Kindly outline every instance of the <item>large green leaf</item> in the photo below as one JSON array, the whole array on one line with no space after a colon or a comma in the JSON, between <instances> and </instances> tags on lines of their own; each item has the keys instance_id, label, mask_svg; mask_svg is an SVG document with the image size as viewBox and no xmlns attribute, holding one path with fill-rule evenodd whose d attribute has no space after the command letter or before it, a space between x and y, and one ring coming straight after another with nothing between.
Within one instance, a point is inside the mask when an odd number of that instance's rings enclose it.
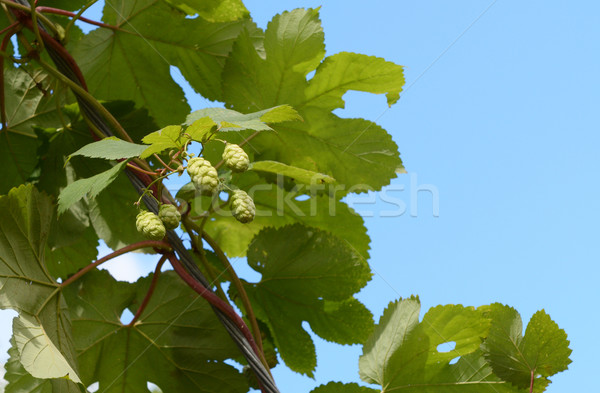
<instances>
[{"instance_id":1,"label":"large green leaf","mask_svg":"<svg viewBox=\"0 0 600 393\"><path fill-rule=\"evenodd\" d=\"M217 211L206 224L206 229L219 243L230 256L245 256L247 248L253 238L263 227L280 227L285 225L298 223L328 231L344 240L362 256L368 259L369 241L363 219L344 203L326 195L308 194L309 198L305 198L307 190L303 188L293 189L288 191L273 184L265 185L263 180L253 173L249 172L240 175L234 183L240 188L248 191L253 198L256 208L256 218L251 222L243 225L233 218L228 207ZM205 210L197 203L193 203L193 214L200 214Z\"/></svg>"},{"instance_id":2,"label":"large green leaf","mask_svg":"<svg viewBox=\"0 0 600 393\"><path fill-rule=\"evenodd\" d=\"M219 100L221 96L220 76L225 56L229 53L233 42L246 21L210 22L201 17L190 19L182 12L159 0L106 0L104 10L103 21L118 26L120 30L99 29L92 32L75 45L73 53L87 80L90 91L95 97L103 99L132 99L138 104L148 109L159 125L180 124L189 110L182 89L171 79L170 66L176 66L195 90L211 100Z\"/></svg>"},{"instance_id":3,"label":"large green leaf","mask_svg":"<svg viewBox=\"0 0 600 393\"><path fill-rule=\"evenodd\" d=\"M457 305L439 306L430 309L419 323L420 304L418 300L411 298L390 303L373 334L364 346L362 355L359 360L360 376L366 382L382 385L382 392L400 390L410 392L428 393L441 392L518 392L507 383L494 376L479 350L482 338L486 336L490 327L490 321L483 312L470 308ZM454 348L444 352L439 346L445 343L454 343ZM450 364L451 360L460 357L456 363Z\"/></svg>"},{"instance_id":4,"label":"large green leaf","mask_svg":"<svg viewBox=\"0 0 600 393\"><path fill-rule=\"evenodd\" d=\"M549 377L559 372L566 370L571 361L569 357L571 353L566 333L542 310L535 313L530 319L524 337L522 333L522 322L519 313L511 307L493 304L490 314L494 322L489 335L482 348L493 369L495 374L521 388L529 388L533 376L536 391L543 391L550 382Z\"/></svg>"},{"instance_id":5,"label":"large green leaf","mask_svg":"<svg viewBox=\"0 0 600 393\"><path fill-rule=\"evenodd\" d=\"M247 391L248 387L242 375L221 360L237 355L237 349L207 303L181 281L173 272L163 273L159 278L155 293L141 317L133 326L124 325L118 318L126 307L135 313L147 291L152 277L143 278L134 284L115 281L106 271L98 271L89 274L66 289L64 293L73 312L73 332L82 372L81 377L86 384L99 381L99 391L108 393L145 391L147 382L156 383L164 393L175 392L238 392Z\"/></svg>"},{"instance_id":6,"label":"large green leaf","mask_svg":"<svg viewBox=\"0 0 600 393\"><path fill-rule=\"evenodd\" d=\"M248 254L248 264L262 275L260 282L246 285L246 290L252 301L259 319L267 324L283 360L293 370L311 376L316 366L316 357L314 345L309 335L302 327L302 322L307 321L315 333L327 340L344 344L363 343L372 330L372 314L352 296L364 286L371 276L368 264L345 242L326 232L296 224L277 229L271 228L263 229L252 242Z\"/></svg>"},{"instance_id":7,"label":"large green leaf","mask_svg":"<svg viewBox=\"0 0 600 393\"><path fill-rule=\"evenodd\" d=\"M11 190L7 196L0 197L0 274L0 308L10 308L19 312L19 316L14 325L15 343L18 349L20 360L28 373L37 378L61 378L66 376L75 381L79 380L74 354L70 328L71 323L66 311L66 305L62 297L60 287L49 274L44 263L44 252L53 214L53 206L49 197L39 193L31 184Z\"/></svg>"},{"instance_id":8,"label":"large green leaf","mask_svg":"<svg viewBox=\"0 0 600 393\"><path fill-rule=\"evenodd\" d=\"M227 107L243 112L251 112L287 103L299 111L305 123L286 123L274 127L277 133L262 133L250 142L256 151L255 160L272 160L332 176L344 187L336 193L341 196L351 192L361 192L380 189L396 176L396 172L403 169L397 146L386 131L374 123L363 119L343 119L330 112L344 105L342 97L349 89L388 94L388 105L395 103L404 83L402 67L378 58L349 53L342 53L328 57L321 64L324 54L323 37L317 11L300 9L278 15L269 24L264 37L265 54L257 50L255 44L247 34L241 34L234 46L223 73L224 96ZM306 80L307 73L316 69L316 74L310 81Z\"/></svg>"}]
</instances>

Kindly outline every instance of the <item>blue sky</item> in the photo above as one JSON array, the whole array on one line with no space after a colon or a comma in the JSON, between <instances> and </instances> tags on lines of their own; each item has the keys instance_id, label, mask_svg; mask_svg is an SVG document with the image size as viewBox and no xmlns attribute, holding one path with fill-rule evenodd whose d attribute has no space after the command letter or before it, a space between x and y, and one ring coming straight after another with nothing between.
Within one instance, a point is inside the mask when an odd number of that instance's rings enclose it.
<instances>
[{"instance_id":1,"label":"blue sky","mask_svg":"<svg viewBox=\"0 0 600 393\"><path fill-rule=\"evenodd\" d=\"M320 6L328 54L350 51L379 56L406 66L407 87L398 104L387 110L384 97L358 93L346 94L347 105L338 115L369 118L384 127L398 144L408 173L394 180L385 195L404 201L408 211L395 217L382 217L380 212L394 210L395 206L376 197L377 205L355 204L357 211L374 210L373 217L364 217L372 241L371 262L375 277L358 297L378 316L392 299L418 293L425 309L438 304L480 305L498 301L517 308L526 322L535 311L544 308L569 336L573 353L569 370L553 377L548 392L584 391L595 372L596 328L600 322L595 305L600 296L598 223L600 218L598 174L600 170L599 106L600 102L600 2L486 0L470 1L293 1L250 0L244 2L262 28L274 14L290 8ZM282 393L303 393L328 380L358 381L357 366L360 348L329 344L317 338L318 364L315 381L279 367L274 372ZM132 258L122 277L134 277L149 264ZM0 352L5 353L9 331L4 327ZM416 192L419 187L437 191L438 204L430 191ZM2 311L0 321L8 326L8 314ZM206 105L205 101L191 102L195 109ZM364 196L350 202L367 201Z\"/></svg>"}]
</instances>

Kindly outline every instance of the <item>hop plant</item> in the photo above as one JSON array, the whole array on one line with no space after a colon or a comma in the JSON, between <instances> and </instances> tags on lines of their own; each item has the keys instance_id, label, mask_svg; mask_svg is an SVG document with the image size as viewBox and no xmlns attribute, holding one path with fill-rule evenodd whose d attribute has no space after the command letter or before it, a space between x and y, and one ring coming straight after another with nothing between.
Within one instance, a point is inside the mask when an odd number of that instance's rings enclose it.
<instances>
[{"instance_id":1,"label":"hop plant","mask_svg":"<svg viewBox=\"0 0 600 393\"><path fill-rule=\"evenodd\" d=\"M166 231L165 227L159 217L155 214L151 212L145 211L138 214L136 218L136 224L137 230L143 234L147 238L151 240L160 240L165 237Z\"/></svg>"},{"instance_id":2,"label":"hop plant","mask_svg":"<svg viewBox=\"0 0 600 393\"><path fill-rule=\"evenodd\" d=\"M181 220L181 215L176 206L169 204L165 204L160 206L158 216L166 228L170 230L174 229L178 227Z\"/></svg>"},{"instance_id":3,"label":"hop plant","mask_svg":"<svg viewBox=\"0 0 600 393\"><path fill-rule=\"evenodd\" d=\"M219 182L218 173L208 160L200 157L194 157L187 162L187 171L190 176L192 181L196 188L201 194L211 195L218 191Z\"/></svg>"},{"instance_id":4,"label":"hop plant","mask_svg":"<svg viewBox=\"0 0 600 393\"><path fill-rule=\"evenodd\" d=\"M249 159L247 154L241 147L236 144L227 144L224 150L222 157L227 167L231 169L234 172L243 172L247 170L249 165Z\"/></svg>"},{"instance_id":5,"label":"hop plant","mask_svg":"<svg viewBox=\"0 0 600 393\"><path fill-rule=\"evenodd\" d=\"M254 218L255 214L255 206L253 201L251 197L245 192L241 190L235 190L232 195L231 202L232 200L232 212L234 217L239 221L243 223L251 222Z\"/></svg>"}]
</instances>

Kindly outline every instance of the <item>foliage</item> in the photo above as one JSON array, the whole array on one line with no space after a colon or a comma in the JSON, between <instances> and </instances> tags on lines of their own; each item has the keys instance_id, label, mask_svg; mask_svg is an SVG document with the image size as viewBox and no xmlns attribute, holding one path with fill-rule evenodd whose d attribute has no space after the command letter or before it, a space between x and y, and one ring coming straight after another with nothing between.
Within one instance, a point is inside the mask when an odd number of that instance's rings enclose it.
<instances>
[{"instance_id":1,"label":"foliage","mask_svg":"<svg viewBox=\"0 0 600 393\"><path fill-rule=\"evenodd\" d=\"M477 308L451 305L433 307L420 319L420 303L417 297L392 301L375 326L372 313L355 296L371 278L368 237L362 218L341 200L350 193L382 190L403 168L397 146L386 131L370 120L341 118L332 112L344 106L344 93L354 90L386 95L388 106L397 102L404 83L403 67L380 58L345 52L325 56L324 34L317 9L298 9L275 16L264 31L256 26L240 0L106 0L100 27L84 35L71 22L86 2L54 2L39 12L6 0L0 20L3 31L2 130L0 137L0 162L4 174L0 189L0 307L17 310L6 372L7 392L80 392L96 381L102 392L148 392L147 382L155 383L163 392L246 392L260 381L262 391L275 392L267 371L281 360L292 370L312 377L317 364L316 349L304 323L317 335L333 343L364 345L359 362L361 380L385 391L432 392L544 392L551 376L568 368L570 353L566 334L543 310L533 315L523 335L520 315L512 308L497 304ZM96 267L111 257L138 250L157 255L155 272L132 283L120 282ZM177 66L194 90L207 98L224 106L191 111L181 88L170 77L170 66ZM316 393L375 393L372 387L331 382L312 390ZM162 229L150 241L136 231L136 215L145 210ZM256 283L239 278L229 262L230 257L244 257L261 278ZM187 173L193 180L172 195L167 188L170 177ZM97 260L97 250L100 239L116 252ZM156 212L168 212L167 237ZM14 56L10 37L15 33L20 41ZM440 344L455 343L452 351L440 351ZM122 322L123 312L132 312L134 320ZM167 260L174 271L161 272ZM44 27L33 28L32 18L40 21ZM199 186L211 183L210 192Z\"/></svg>"}]
</instances>

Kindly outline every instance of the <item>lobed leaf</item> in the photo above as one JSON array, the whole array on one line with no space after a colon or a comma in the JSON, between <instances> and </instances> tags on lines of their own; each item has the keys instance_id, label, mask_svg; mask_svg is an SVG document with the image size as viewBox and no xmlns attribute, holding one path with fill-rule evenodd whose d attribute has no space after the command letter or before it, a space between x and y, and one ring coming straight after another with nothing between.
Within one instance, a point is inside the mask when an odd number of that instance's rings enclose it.
<instances>
[{"instance_id":1,"label":"lobed leaf","mask_svg":"<svg viewBox=\"0 0 600 393\"><path fill-rule=\"evenodd\" d=\"M521 318L517 311L510 307L494 303L490 308L490 316L494 322L489 335L482 347L485 355L496 375L520 388L528 388L534 376L534 386L538 387L537 391L544 391L546 386L550 383L549 377L559 372L566 370L571 361L569 357L571 353L566 333L542 310L535 313L532 317L523 336Z\"/></svg>"},{"instance_id":2,"label":"lobed leaf","mask_svg":"<svg viewBox=\"0 0 600 393\"><path fill-rule=\"evenodd\" d=\"M257 152L254 158L259 161L275 161L334 177L345 189L336 192L340 197L349 193L382 189L403 167L398 152L398 147L387 132L373 122L361 119L342 119L330 111L343 105L342 96L351 89L388 94L388 104L395 103L404 83L402 67L378 58L350 53L342 53L328 57L321 63L324 55L323 36L317 10L299 9L276 16L269 24L264 36L264 55L255 45L249 34L240 34L227 61L223 74L223 87L226 106L241 112L249 112L284 104L296 107L304 123L286 123L274 127L277 133L261 133L250 142ZM307 73L316 69L315 75L310 81L306 80Z\"/></svg>"},{"instance_id":3,"label":"lobed leaf","mask_svg":"<svg viewBox=\"0 0 600 393\"><path fill-rule=\"evenodd\" d=\"M186 19L186 14L166 2L153 0L106 0L102 21L118 27L120 30L99 29L92 31L75 44L71 51L86 78L91 94L100 99L126 99L135 101L139 106L145 107L160 126L181 123L189 110L183 90L171 77L171 66L177 67L194 89L208 99L220 100L222 95L220 77L225 58L234 40L245 25L250 29L257 29L244 19L221 22L211 22L202 17ZM214 20L223 20L221 16ZM182 2L172 1L177 4Z\"/></svg>"},{"instance_id":4,"label":"lobed leaf","mask_svg":"<svg viewBox=\"0 0 600 393\"><path fill-rule=\"evenodd\" d=\"M374 383L382 386L382 392L398 390L417 393L452 392L461 392L518 393L517 389L494 375L479 349L482 338L486 336L490 327L490 321L482 311L457 305L439 306L430 309L419 323L420 304L417 299L411 298L390 303L374 332L365 345L359 361L360 375L365 382ZM442 343L455 343L455 348L444 353L438 349ZM460 358L454 364L450 364L452 359Z\"/></svg>"},{"instance_id":5,"label":"lobed leaf","mask_svg":"<svg viewBox=\"0 0 600 393\"><path fill-rule=\"evenodd\" d=\"M361 343L366 339L372 328L372 317L370 312L352 296L364 286L371 276L368 264L345 242L326 232L296 224L277 229L271 228L263 229L251 243L248 253L248 264L262 275L260 282L246 285L246 290L254 305L258 318L267 324L282 358L292 370L311 376L316 366L316 357L314 345L309 335L302 327L302 322L307 321L316 333L328 340L344 344ZM335 330L334 325L341 328Z\"/></svg>"},{"instance_id":6,"label":"lobed leaf","mask_svg":"<svg viewBox=\"0 0 600 393\"><path fill-rule=\"evenodd\" d=\"M135 314L147 291L152 277L141 278L134 284L116 281L106 271L94 271L65 289L66 300L73 311L73 333L82 372L81 378L87 385L98 380L100 392L145 391L148 381L158 385L164 393L183 392L233 392L247 391L248 387L242 375L221 360L237 355L238 350L216 318L209 305L187 286L172 272L162 273L152 298L138 321L131 326L122 323L119 318L127 307Z\"/></svg>"}]
</instances>

